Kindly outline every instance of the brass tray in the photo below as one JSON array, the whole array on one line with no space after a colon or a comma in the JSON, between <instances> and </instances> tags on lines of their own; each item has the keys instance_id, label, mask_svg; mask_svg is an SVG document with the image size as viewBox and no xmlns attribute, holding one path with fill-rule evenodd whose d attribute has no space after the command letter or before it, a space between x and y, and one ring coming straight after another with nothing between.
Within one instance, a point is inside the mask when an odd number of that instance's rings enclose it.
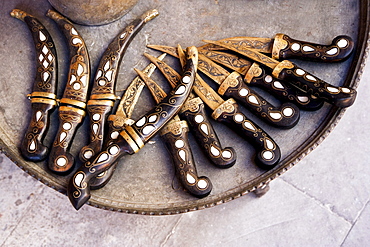
<instances>
[{"instance_id":1,"label":"brass tray","mask_svg":"<svg viewBox=\"0 0 370 247\"><path fill-rule=\"evenodd\" d=\"M88 47L94 72L102 54L112 38L132 20L153 7L159 10L160 16L146 25L133 41L123 59L118 77L117 94L120 95L135 76L134 68L143 69L148 63L143 53L160 54L147 48L145 44L157 44L174 46L179 43L184 47L192 45L200 46L202 38L214 40L235 36L273 37L275 33L284 32L293 38L320 43L330 43L335 36L345 34L351 36L355 42L355 53L345 62L328 64L294 61L302 67L321 78L335 85L358 86L365 61L369 30L369 0L351 0L305 1L301 0L281 1L210 0L188 1L171 0L167 1L148 0L139 2L127 15L115 22L102 26L77 26L84 38ZM213 123L223 145L235 147L238 156L237 163L230 169L221 170L212 166L200 151L192 136L191 141L199 175L204 175L210 178L214 187L210 195L202 199L194 198L181 189L176 180L170 158L160 137L156 136L137 154L122 158L113 178L104 188L92 192L89 204L96 207L115 211L153 215L182 213L214 206L237 198L264 186L294 166L323 141L334 128L346 111L326 104L317 112L301 112L301 119L297 126L289 130L282 130L268 126L242 108L243 112L247 114L271 135L280 146L282 153L282 159L277 167L269 171L261 170L254 165L253 158L254 149L247 143L227 128L217 123ZM59 61L59 99L62 94L67 74L68 52L64 39L53 22L44 15L50 6L46 0L31 3L19 0L4 3L2 9L1 44L3 48L0 57L2 62L1 71L2 90L0 92L0 148L19 167L43 183L62 193L66 192L66 184L71 175L63 177L48 172L44 162L35 163L24 161L20 155L18 149L30 115L30 104L25 95L30 93L35 73L35 53L30 33L25 24L9 16L9 12L14 8L20 8L39 18L52 34L57 46ZM136 119L152 107L154 102L146 88L132 118ZM79 149L87 143L87 122L78 131L71 151L77 156ZM57 111L52 114L52 125L44 143L51 144L57 128ZM158 72L152 76L157 81L164 80ZM175 64L175 59L167 56L166 61ZM266 99L274 100L272 96L265 94Z\"/></svg>"}]
</instances>

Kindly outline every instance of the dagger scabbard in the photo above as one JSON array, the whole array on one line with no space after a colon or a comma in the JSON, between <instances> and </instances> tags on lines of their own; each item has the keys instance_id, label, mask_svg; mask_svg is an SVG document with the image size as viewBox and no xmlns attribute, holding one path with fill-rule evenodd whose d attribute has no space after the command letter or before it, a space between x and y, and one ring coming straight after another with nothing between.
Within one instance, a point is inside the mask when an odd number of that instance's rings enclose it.
<instances>
[{"instance_id":1,"label":"dagger scabbard","mask_svg":"<svg viewBox=\"0 0 370 247\"><path fill-rule=\"evenodd\" d=\"M217 168L228 168L234 165L236 161L236 152L232 147L228 147L222 148L218 137L214 130L213 126L209 120L205 110L204 104L198 96L186 102L181 110L179 115L187 121L192 131L195 136L198 143L202 148L202 151L206 152L207 156Z\"/></svg>"},{"instance_id":2,"label":"dagger scabbard","mask_svg":"<svg viewBox=\"0 0 370 247\"><path fill-rule=\"evenodd\" d=\"M57 105L56 99L57 71L57 57L55 45L50 34L38 19L19 9L15 9L9 14L13 17L25 22L31 32L36 52L36 58L37 68L32 93L28 95L31 101L31 118L20 147L21 154L25 159L33 161L42 161L48 156L48 147L43 144L43 140L47 132L49 125L50 115Z\"/></svg>"},{"instance_id":3,"label":"dagger scabbard","mask_svg":"<svg viewBox=\"0 0 370 247\"><path fill-rule=\"evenodd\" d=\"M189 130L186 121L170 121L161 131L161 135L168 150L171 155L174 165L176 172L176 174L182 185L189 193L199 198L205 197L209 195L212 189L212 184L208 177L203 176L201 177L198 176L191 149L188 139L188 134Z\"/></svg>"},{"instance_id":4,"label":"dagger scabbard","mask_svg":"<svg viewBox=\"0 0 370 247\"><path fill-rule=\"evenodd\" d=\"M112 110L115 99L116 101L115 90L115 86L120 64L127 48L133 39L146 23L158 15L158 10L152 10L145 13L139 18L135 20L125 27L113 40L109 45L103 55L98 66L94 81L90 99L87 103L87 111L88 111L90 127L89 144L81 149L80 154L80 159L84 162L88 161L98 153L102 148L104 142L103 138L106 134L105 128L108 116Z\"/></svg>"},{"instance_id":5,"label":"dagger scabbard","mask_svg":"<svg viewBox=\"0 0 370 247\"><path fill-rule=\"evenodd\" d=\"M181 83L172 91L168 95L163 101L143 116L131 126L127 126L125 130L121 131L117 139L110 142L106 149L99 153L93 162L87 162L80 167L71 179L68 185L68 196L73 206L78 209L87 202L90 197L90 180L110 168L117 160L121 156L125 154L132 154L138 152L165 124L169 122L172 117L176 115L189 95L192 87L197 69L198 54L196 47L189 47L187 54L187 64L181 79Z\"/></svg>"},{"instance_id":6,"label":"dagger scabbard","mask_svg":"<svg viewBox=\"0 0 370 247\"><path fill-rule=\"evenodd\" d=\"M84 40L70 21L56 12L49 9L47 16L54 20L57 24L67 40L70 54L70 66L66 85L61 101L60 99L59 118L59 126L58 131L54 140L48 163L49 168L54 172L62 174L67 174L73 168L74 162L74 158L69 152L72 140L85 115L86 102L89 84L90 72L90 64L88 52Z\"/></svg>"},{"instance_id":7,"label":"dagger scabbard","mask_svg":"<svg viewBox=\"0 0 370 247\"><path fill-rule=\"evenodd\" d=\"M217 121L225 123L227 126L249 142L256 149L257 153L255 160L256 164L260 167L264 169L271 169L276 166L279 161L281 156L280 149L273 139L258 126L250 120L238 109L238 105L236 103L234 99L228 99L217 108L216 108L212 114L212 117Z\"/></svg>"},{"instance_id":8,"label":"dagger scabbard","mask_svg":"<svg viewBox=\"0 0 370 247\"><path fill-rule=\"evenodd\" d=\"M349 57L352 52L354 47L354 43L352 39L348 36L338 36L332 40L332 44L328 45L323 45L297 40L291 38L287 35L279 33L275 37L272 50L272 57L278 60L282 60L290 58L296 58L320 62L334 62L343 61Z\"/></svg>"}]
</instances>

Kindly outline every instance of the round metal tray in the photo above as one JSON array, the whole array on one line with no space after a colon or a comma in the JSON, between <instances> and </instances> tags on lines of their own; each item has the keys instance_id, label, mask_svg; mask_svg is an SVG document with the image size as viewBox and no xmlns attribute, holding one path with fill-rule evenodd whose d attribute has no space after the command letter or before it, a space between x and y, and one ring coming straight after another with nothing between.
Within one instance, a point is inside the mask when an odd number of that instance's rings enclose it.
<instances>
[{"instance_id":1,"label":"round metal tray","mask_svg":"<svg viewBox=\"0 0 370 247\"><path fill-rule=\"evenodd\" d=\"M76 26L84 38L90 53L93 72L96 67L102 54L112 38L131 21L149 9L156 8L160 12L160 16L148 23L132 42L121 63L116 90L119 96L136 75L132 68L143 69L148 63L143 53L160 54L147 48L146 44L155 44L175 46L179 43L184 47L192 45L198 46L202 45L201 39L215 40L235 36L274 37L275 33L284 32L293 38L320 43L330 43L335 36L345 34L351 36L355 42L354 54L347 60L341 63L323 64L294 60L298 65L321 78L335 85L343 85L357 88L364 64L369 31L369 1L363 0L341 1L337 0L319 1L246 1L242 0L160 1L140 1L129 13L119 20L104 26ZM291 168L322 142L338 123L345 111L325 103L323 108L314 112L301 112L301 119L297 126L289 130L282 130L266 125L243 108L244 112L274 138L281 148L282 158L280 162L274 169L267 171L259 169L253 162L254 149L242 139L225 126L213 122L223 146L231 146L235 148L238 156L237 163L231 168L222 170L212 166L200 151L192 136L190 138L199 175L204 175L210 178L214 186L213 190L208 197L201 199L194 198L181 188L176 180L170 158L160 137L156 136L137 154L122 158L112 180L102 189L93 191L89 204L100 208L117 211L152 215L180 213L214 206L232 200L264 186ZM0 55L3 66L1 68L2 89L0 93L0 143L1 151L11 158L15 164L40 181L62 193L66 193L66 185L71 175L59 176L48 171L44 162L35 163L24 161L20 155L18 149L30 116L30 104L26 97L31 90L35 73L35 53L30 33L25 24L4 14L2 38L5 49ZM68 51L64 39L54 23L44 15L50 6L46 0L33 3L18 1L4 3L3 11L9 12L15 7L20 8L39 18L52 34L57 46L59 62L59 79L58 97L62 96L68 69ZM155 105L147 89L144 89L133 117L135 119ZM79 149L87 143L87 120L76 135L71 151L77 156ZM45 140L46 144L51 145L58 124L57 111L52 114L52 125ZM151 76L169 91L169 87L158 72ZM176 60L168 56L165 61L175 64ZM277 103L271 95L263 94L268 99Z\"/></svg>"}]
</instances>

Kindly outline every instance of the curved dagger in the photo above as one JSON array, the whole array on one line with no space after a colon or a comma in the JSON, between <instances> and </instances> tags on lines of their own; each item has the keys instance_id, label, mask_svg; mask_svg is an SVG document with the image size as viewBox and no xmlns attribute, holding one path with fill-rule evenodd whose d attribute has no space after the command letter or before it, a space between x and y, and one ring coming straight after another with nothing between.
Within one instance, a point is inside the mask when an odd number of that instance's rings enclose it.
<instances>
[{"instance_id":1,"label":"curved dagger","mask_svg":"<svg viewBox=\"0 0 370 247\"><path fill-rule=\"evenodd\" d=\"M181 83L158 105L143 116L131 126L127 126L125 130L121 131L117 139L110 142L103 152L99 153L93 162L87 162L78 169L69 182L67 191L69 199L75 208L78 209L90 199L90 180L102 172L106 170L118 160L122 155L133 154L137 152L179 111L189 94L193 84L197 68L198 53L196 47L191 47L187 49L187 65L182 77Z\"/></svg>"},{"instance_id":2,"label":"curved dagger","mask_svg":"<svg viewBox=\"0 0 370 247\"><path fill-rule=\"evenodd\" d=\"M80 125L85 115L85 111L90 75L90 64L88 52L84 41L70 21L56 12L51 10L50 9L46 15L55 21L67 39L70 52L70 66L66 85L62 99L60 100L59 115L59 127L49 156L48 165L53 172L60 173L68 173L72 168L74 164L74 157L69 153L70 145L76 131Z\"/></svg>"},{"instance_id":3,"label":"curved dagger","mask_svg":"<svg viewBox=\"0 0 370 247\"><path fill-rule=\"evenodd\" d=\"M271 54L273 59L282 60L290 58L295 58L319 62L336 62L346 60L351 54L354 47L354 43L351 37L343 35L335 37L330 45L322 45L309 42L292 39L287 34L277 33L274 39L267 38L245 37L232 37L220 40L219 41L223 43L237 47L239 50L250 49L263 53ZM209 44L198 48L203 50L222 49L222 47Z\"/></svg>"},{"instance_id":4,"label":"curved dagger","mask_svg":"<svg viewBox=\"0 0 370 247\"><path fill-rule=\"evenodd\" d=\"M121 98L120 102L115 113L108 116L108 130L107 134L103 138L103 147L109 145L110 142L118 137L120 132L128 125L131 125L135 122L131 118L134 108L145 85L138 75L130 84ZM101 188L107 184L113 175L116 167L117 162L108 169L109 170L103 172L93 179L91 181L90 187L92 190ZM156 68L154 64L150 63L143 71L149 78ZM166 55L165 53L158 57L159 60L162 60Z\"/></svg>"},{"instance_id":5,"label":"curved dagger","mask_svg":"<svg viewBox=\"0 0 370 247\"><path fill-rule=\"evenodd\" d=\"M240 50L230 45L221 42L205 40L205 42L218 45L238 53L251 59L272 69L272 74L275 78L284 80L298 88L302 91L320 98L327 102L339 107L350 107L354 102L357 94L356 90L346 87L338 87L330 84L314 76L291 62L287 60L280 62L256 51L248 49Z\"/></svg>"},{"instance_id":6,"label":"curved dagger","mask_svg":"<svg viewBox=\"0 0 370 247\"><path fill-rule=\"evenodd\" d=\"M32 33L32 37L35 45L37 62L37 70L35 80L33 87L32 93L28 95L31 101L32 112L30 122L21 144L20 149L22 155L25 159L33 161L40 161L45 159L48 154L48 148L42 143L49 126L50 115L57 105L56 98L57 74L57 57L55 45L49 33L43 25L33 16L19 9L15 9L9 14L13 17L25 22Z\"/></svg>"},{"instance_id":7,"label":"curved dagger","mask_svg":"<svg viewBox=\"0 0 370 247\"><path fill-rule=\"evenodd\" d=\"M204 176L200 177L198 175L193 157L191 147L189 143L188 136L189 129L186 121L181 121L178 115L176 115L164 126L160 132L160 134L170 154L174 164L176 173L177 176L184 188L191 194L197 197L202 198L209 195L212 189L212 184L209 178ZM162 101L167 95L160 86L138 69L134 69L146 84L155 100L158 103Z\"/></svg>"},{"instance_id":8,"label":"curved dagger","mask_svg":"<svg viewBox=\"0 0 370 247\"><path fill-rule=\"evenodd\" d=\"M158 11L154 9L146 12L139 18L135 20L125 27L113 40L109 45L102 57L98 66L90 98L87 103L87 110L89 117L90 127L89 144L81 149L80 154L80 159L85 162L93 158L101 150L103 143L103 138L105 135L105 125L109 114L110 114L116 98L114 91L120 63L130 43L136 35L143 27L147 22L159 15Z\"/></svg>"},{"instance_id":9,"label":"curved dagger","mask_svg":"<svg viewBox=\"0 0 370 247\"><path fill-rule=\"evenodd\" d=\"M228 168L235 164L236 160L236 155L235 150L231 147L222 148L218 137L204 110L204 105L200 98L196 97L194 95L186 101L183 108L180 111L180 115L192 126L191 131L195 134L196 140L201 147L206 156L211 160L214 165L220 168ZM180 79L179 74L165 63L148 54L144 54L151 62L155 64L165 77L172 87L177 85ZM200 60L198 60L198 70L199 68L199 64Z\"/></svg>"}]
</instances>

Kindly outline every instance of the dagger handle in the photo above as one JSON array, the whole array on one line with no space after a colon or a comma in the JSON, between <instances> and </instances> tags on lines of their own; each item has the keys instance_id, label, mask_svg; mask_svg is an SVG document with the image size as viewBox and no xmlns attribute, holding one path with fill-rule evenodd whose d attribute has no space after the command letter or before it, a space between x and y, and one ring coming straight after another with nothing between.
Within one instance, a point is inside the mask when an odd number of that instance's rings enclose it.
<instances>
[{"instance_id":1,"label":"dagger handle","mask_svg":"<svg viewBox=\"0 0 370 247\"><path fill-rule=\"evenodd\" d=\"M60 106L59 111L59 127L53 143L53 145L49 156L48 165L51 170L56 173L60 173L62 175L66 174L72 170L74 163L74 159L73 155L69 153L70 145L72 141L76 131L81 124L83 119L85 115L85 111L80 109L69 106Z\"/></svg>"},{"instance_id":2,"label":"dagger handle","mask_svg":"<svg viewBox=\"0 0 370 247\"><path fill-rule=\"evenodd\" d=\"M177 176L183 186L188 192L196 197L201 198L205 197L209 195L212 189L212 184L209 178L204 176L200 177L198 176L192 153L190 145L188 139L188 134L189 130L186 121L173 121L168 123L161 132L161 136L163 139L168 150L171 155L175 168Z\"/></svg>"},{"instance_id":3,"label":"dagger handle","mask_svg":"<svg viewBox=\"0 0 370 247\"><path fill-rule=\"evenodd\" d=\"M255 158L256 164L260 167L264 169L271 169L276 166L280 159L281 155L279 146L275 143L273 139L251 120L246 117L238 108L239 108L234 99L229 99L216 108L212 114L212 117L216 120L225 124L246 140L250 142L253 147L257 150L257 154Z\"/></svg>"},{"instance_id":4,"label":"dagger handle","mask_svg":"<svg viewBox=\"0 0 370 247\"><path fill-rule=\"evenodd\" d=\"M266 122L273 126L286 129L291 128L295 126L299 120L300 115L297 107L293 104L288 102L284 103L279 107L275 107L253 90L246 85L243 80L239 73L233 72L226 78L220 86L218 92L226 97L230 98L234 98L246 107L253 113L259 117Z\"/></svg>"},{"instance_id":5,"label":"dagger handle","mask_svg":"<svg viewBox=\"0 0 370 247\"><path fill-rule=\"evenodd\" d=\"M305 110L312 111L320 109L323 105L324 101L318 98L314 97L313 98L310 94L306 94L295 88L288 86L286 82L280 81L271 76L269 72L268 74L265 69L257 64L258 63L253 63L247 72L245 76L244 81L249 85L256 86L262 88L278 98L283 101L287 101L291 102L299 107L300 109Z\"/></svg>"},{"instance_id":6,"label":"dagger handle","mask_svg":"<svg viewBox=\"0 0 370 247\"><path fill-rule=\"evenodd\" d=\"M354 102L357 94L356 90L346 87L340 87L334 86L316 77L309 73L287 60L284 60L277 65L272 72L273 76L279 79L284 80L290 83L304 92L305 92L321 99L338 107L347 107L351 106Z\"/></svg>"},{"instance_id":7,"label":"dagger handle","mask_svg":"<svg viewBox=\"0 0 370 247\"><path fill-rule=\"evenodd\" d=\"M97 156L93 162L85 162L74 174L70 180L67 188L67 192L69 199L73 205L77 210L89 200L90 196L90 181L97 176L103 172L109 169L112 165L116 164L118 159L124 155L133 154L134 152L127 140L124 136L128 137L126 131L122 131L122 132L116 140L111 142L104 151L100 152Z\"/></svg>"},{"instance_id":8,"label":"dagger handle","mask_svg":"<svg viewBox=\"0 0 370 247\"><path fill-rule=\"evenodd\" d=\"M43 160L47 157L48 153L48 149L43 143L44 134L46 133L49 126L50 116L50 112L55 109L56 101L52 100L48 100L49 103L32 103L32 108L31 119L27 130L25 134L21 144L20 149L22 156L26 159L34 162ZM36 100L35 98L30 100ZM41 99L43 101L47 99Z\"/></svg>"},{"instance_id":9,"label":"dagger handle","mask_svg":"<svg viewBox=\"0 0 370 247\"><path fill-rule=\"evenodd\" d=\"M187 101L181 110L179 115L185 119L190 126L191 130L194 134L198 143L202 148L202 150L205 154L212 162L216 167L221 168L228 168L234 165L236 161L236 154L235 150L231 147L222 148L218 137L206 113L205 109L204 104L199 97L195 98Z\"/></svg>"},{"instance_id":10,"label":"dagger handle","mask_svg":"<svg viewBox=\"0 0 370 247\"><path fill-rule=\"evenodd\" d=\"M354 43L352 39L348 36L343 36L345 35L335 37L330 45L322 45L293 39L286 35L280 33L275 36L272 52L272 56L274 59L281 60L291 58L296 58L309 60L313 61L324 62L335 62L342 61L348 58L352 52L354 47Z\"/></svg>"}]
</instances>

